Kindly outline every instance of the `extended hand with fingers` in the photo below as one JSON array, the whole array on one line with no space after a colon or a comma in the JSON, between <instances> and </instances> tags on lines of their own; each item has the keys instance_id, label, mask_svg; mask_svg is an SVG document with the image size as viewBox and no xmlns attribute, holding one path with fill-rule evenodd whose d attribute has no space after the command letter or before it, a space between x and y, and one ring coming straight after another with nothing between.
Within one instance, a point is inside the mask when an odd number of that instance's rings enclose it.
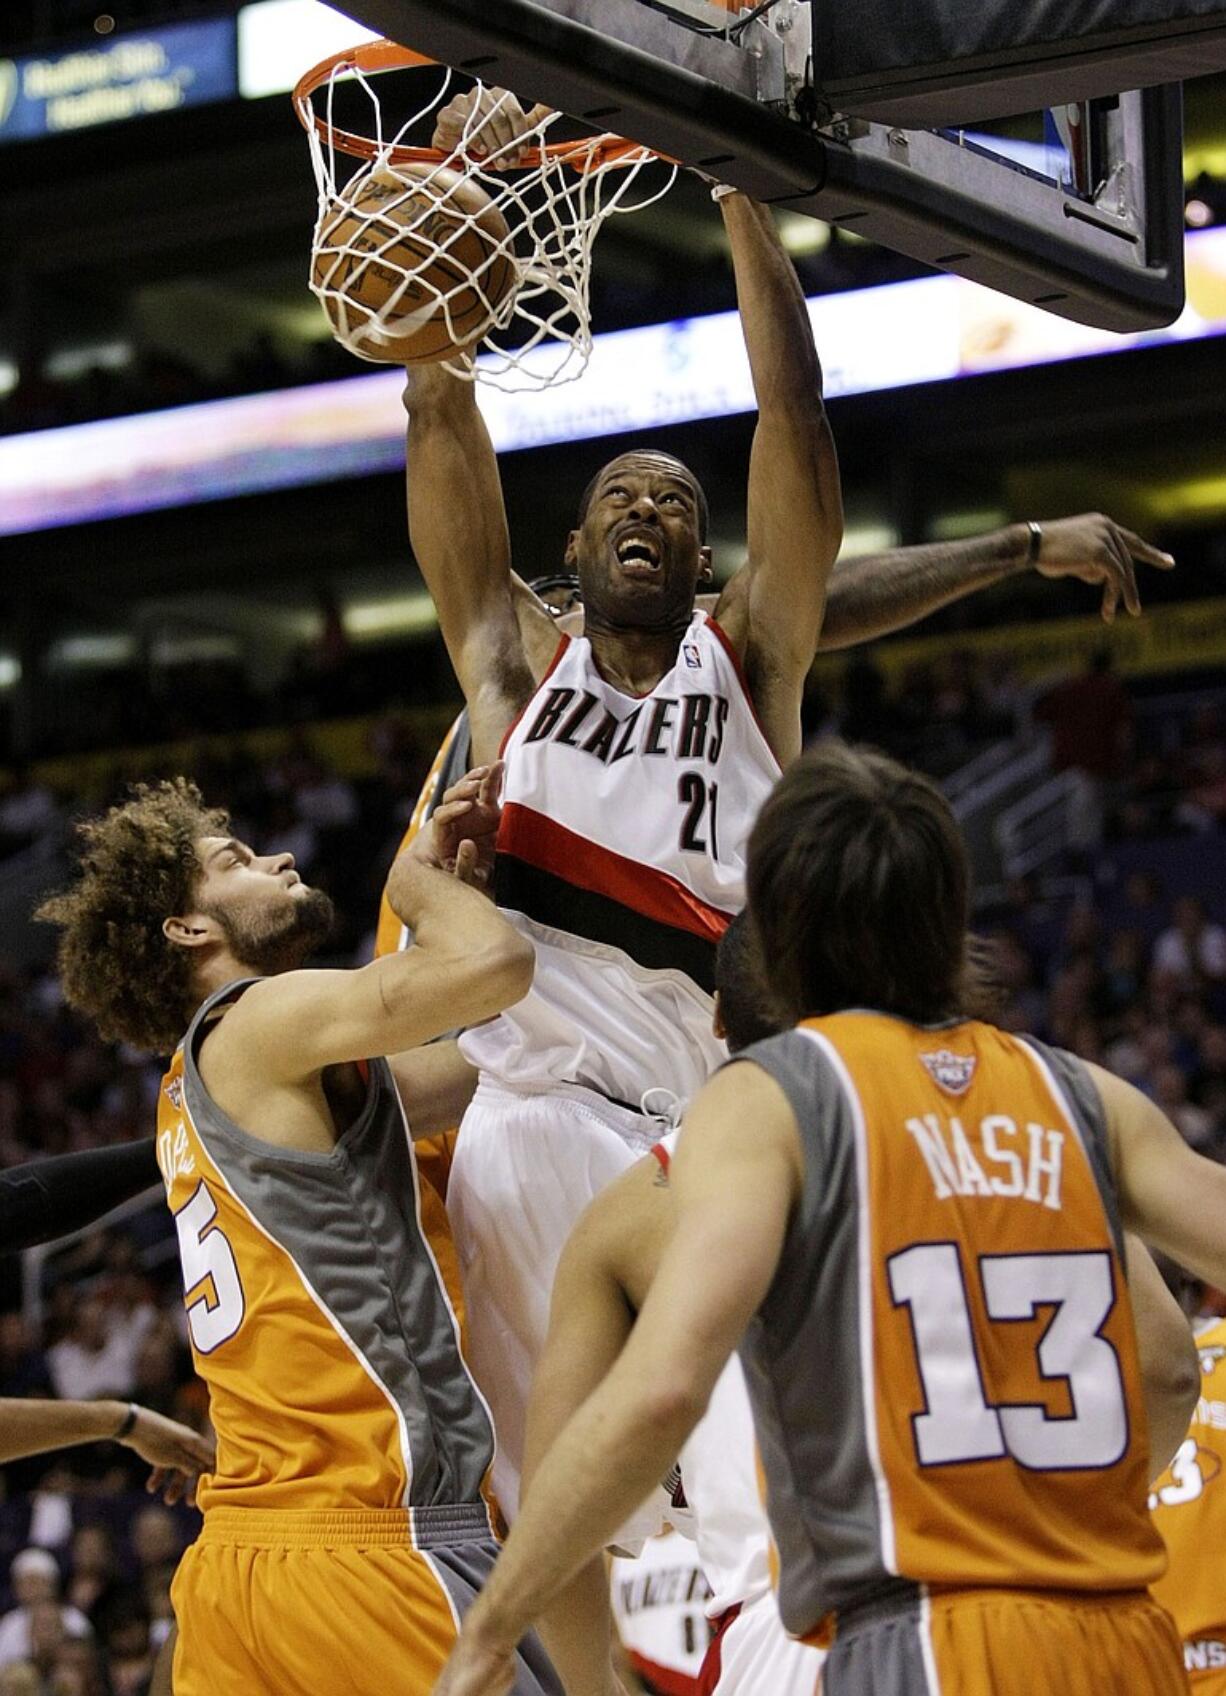
<instances>
[{"instance_id":1,"label":"extended hand with fingers","mask_svg":"<svg viewBox=\"0 0 1226 1696\"><path fill-rule=\"evenodd\" d=\"M203 1436L186 1426L144 1407L138 1407L132 1429L119 1439L154 1467L145 1487L152 1494L160 1494L165 1502L172 1505L182 1499L193 1500L196 1477L202 1472L213 1469L216 1459L215 1445L212 1438Z\"/></svg>"},{"instance_id":2,"label":"extended hand with fingers","mask_svg":"<svg viewBox=\"0 0 1226 1696\"><path fill-rule=\"evenodd\" d=\"M526 111L516 97L508 91L495 88L480 88L469 93L456 96L438 112L432 145L451 154L465 154L495 170L513 168L521 163L525 147L515 145L531 133L552 110L539 104Z\"/></svg>"},{"instance_id":3,"label":"extended hand with fingers","mask_svg":"<svg viewBox=\"0 0 1226 1696\"><path fill-rule=\"evenodd\" d=\"M499 795L505 767L500 760L490 765L474 768L446 791L429 824L430 854L435 864L479 888L487 887L492 877L496 840L501 814Z\"/></svg>"},{"instance_id":4,"label":"extended hand with fingers","mask_svg":"<svg viewBox=\"0 0 1226 1696\"><path fill-rule=\"evenodd\" d=\"M1121 600L1131 616L1138 616L1142 610L1135 569L1137 562L1162 570L1174 569L1175 559L1101 513L1094 513L1043 523L1041 544L1034 569L1048 578L1072 577L1103 588L1101 611L1104 621L1113 622Z\"/></svg>"}]
</instances>

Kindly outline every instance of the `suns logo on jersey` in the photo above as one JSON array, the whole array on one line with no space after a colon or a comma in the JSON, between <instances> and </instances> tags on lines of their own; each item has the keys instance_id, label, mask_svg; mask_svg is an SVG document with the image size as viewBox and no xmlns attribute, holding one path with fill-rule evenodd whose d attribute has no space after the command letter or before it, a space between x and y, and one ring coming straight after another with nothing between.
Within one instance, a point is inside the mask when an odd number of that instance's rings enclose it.
<instances>
[{"instance_id":1,"label":"suns logo on jersey","mask_svg":"<svg viewBox=\"0 0 1226 1696\"><path fill-rule=\"evenodd\" d=\"M161 1132L158 1138L157 1157L167 1191L170 1192L177 1177L194 1175L196 1170L195 1160L184 1123L180 1122L172 1129Z\"/></svg>"},{"instance_id":2,"label":"suns logo on jersey","mask_svg":"<svg viewBox=\"0 0 1226 1696\"><path fill-rule=\"evenodd\" d=\"M919 1058L933 1080L946 1093L960 1096L966 1093L973 1079L977 1062L974 1056L958 1055L947 1049L942 1049L929 1053L921 1053Z\"/></svg>"},{"instance_id":3,"label":"suns logo on jersey","mask_svg":"<svg viewBox=\"0 0 1226 1696\"><path fill-rule=\"evenodd\" d=\"M176 1112L182 1111L183 1095L182 1080L177 1076L169 1079L164 1086L164 1092L170 1101Z\"/></svg>"}]
</instances>

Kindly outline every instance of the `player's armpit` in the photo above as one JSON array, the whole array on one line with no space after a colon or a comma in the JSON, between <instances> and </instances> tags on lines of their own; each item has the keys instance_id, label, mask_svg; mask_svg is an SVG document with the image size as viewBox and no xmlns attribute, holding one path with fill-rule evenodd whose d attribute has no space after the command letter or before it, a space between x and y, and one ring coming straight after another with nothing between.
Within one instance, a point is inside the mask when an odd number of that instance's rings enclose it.
<instances>
[{"instance_id":1,"label":"player's armpit","mask_svg":"<svg viewBox=\"0 0 1226 1696\"><path fill-rule=\"evenodd\" d=\"M402 1100L413 1139L431 1137L458 1127L475 1090L478 1073L462 1056L455 1040L447 1039L432 1042L389 1057L389 1064Z\"/></svg>"},{"instance_id":2,"label":"player's armpit","mask_svg":"<svg viewBox=\"0 0 1226 1696\"><path fill-rule=\"evenodd\" d=\"M1149 1431L1151 1480L1164 1470L1186 1435L1200 1389L1199 1359L1190 1325L1143 1244L1131 1234L1125 1240L1129 1291L1136 1330Z\"/></svg>"},{"instance_id":3,"label":"player's armpit","mask_svg":"<svg viewBox=\"0 0 1226 1696\"><path fill-rule=\"evenodd\" d=\"M436 607L444 640L470 710L474 757L480 761L493 760L504 732L530 695L536 681L521 634L521 621L512 596L510 544L496 456L471 387L437 367L424 366L411 371L404 397L408 412L407 471L409 532L413 552ZM542 646L549 617L542 607Z\"/></svg>"},{"instance_id":4,"label":"player's armpit","mask_svg":"<svg viewBox=\"0 0 1226 1696\"><path fill-rule=\"evenodd\" d=\"M1113 1159L1125 1227L1199 1277L1219 1288L1226 1277L1226 1167L1197 1155L1158 1107L1138 1090L1100 1067L1089 1065L1106 1110Z\"/></svg>"}]
</instances>

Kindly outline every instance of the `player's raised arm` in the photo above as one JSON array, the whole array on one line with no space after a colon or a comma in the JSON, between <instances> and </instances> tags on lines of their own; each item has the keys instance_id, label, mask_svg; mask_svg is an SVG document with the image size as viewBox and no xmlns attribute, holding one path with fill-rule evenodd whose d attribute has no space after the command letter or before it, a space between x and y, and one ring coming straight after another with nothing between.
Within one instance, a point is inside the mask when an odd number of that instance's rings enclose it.
<instances>
[{"instance_id":1,"label":"player's raised arm","mask_svg":"<svg viewBox=\"0 0 1226 1696\"><path fill-rule=\"evenodd\" d=\"M494 759L505 730L525 702L556 649L557 635L546 609L526 606L512 594L510 542L496 457L471 385L433 365L410 370L404 398L408 413L407 474L409 534L415 556L438 612L442 633L470 712L474 756L479 760Z\"/></svg>"},{"instance_id":2,"label":"player's raised arm","mask_svg":"<svg viewBox=\"0 0 1226 1696\"><path fill-rule=\"evenodd\" d=\"M272 1083L298 1084L329 1065L399 1053L451 1030L486 1020L523 997L532 984L534 952L484 895L457 878L423 863L410 849L399 857L388 883L388 900L415 937L413 946L356 970L302 970L261 980L242 997L211 1040L216 1065L236 1064L245 1054Z\"/></svg>"},{"instance_id":3,"label":"player's raised arm","mask_svg":"<svg viewBox=\"0 0 1226 1696\"><path fill-rule=\"evenodd\" d=\"M720 202L731 245L738 300L758 410L751 456L747 504L748 540L748 594L721 599L718 615L745 659L756 707L776 754L784 764L799 751L799 703L821 630L828 581L843 538L843 513L837 457L822 398L822 373L801 286L767 209L740 194L727 194Z\"/></svg>"}]
</instances>

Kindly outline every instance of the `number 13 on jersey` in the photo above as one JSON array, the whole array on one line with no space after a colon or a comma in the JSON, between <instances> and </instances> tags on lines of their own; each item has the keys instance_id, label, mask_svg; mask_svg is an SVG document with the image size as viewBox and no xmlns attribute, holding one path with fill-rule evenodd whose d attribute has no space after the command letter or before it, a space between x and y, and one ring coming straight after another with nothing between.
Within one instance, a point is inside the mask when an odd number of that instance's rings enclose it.
<instances>
[{"instance_id":1,"label":"number 13 on jersey","mask_svg":"<svg viewBox=\"0 0 1226 1696\"><path fill-rule=\"evenodd\" d=\"M1047 1317L1035 1350L1039 1380L1067 1385L1072 1415L1053 1417L1041 1403L993 1401L976 1342L962 1253L955 1243L918 1243L892 1256L886 1264L893 1304L907 1308L926 1407L911 1420L917 1460L925 1468L1008 1457L1029 1471L1104 1469L1118 1463L1128 1447L1128 1421L1124 1386L1117 1352L1101 1333L1115 1304L1114 1268L1108 1251L980 1255L975 1268L988 1318L995 1327Z\"/></svg>"}]
</instances>

